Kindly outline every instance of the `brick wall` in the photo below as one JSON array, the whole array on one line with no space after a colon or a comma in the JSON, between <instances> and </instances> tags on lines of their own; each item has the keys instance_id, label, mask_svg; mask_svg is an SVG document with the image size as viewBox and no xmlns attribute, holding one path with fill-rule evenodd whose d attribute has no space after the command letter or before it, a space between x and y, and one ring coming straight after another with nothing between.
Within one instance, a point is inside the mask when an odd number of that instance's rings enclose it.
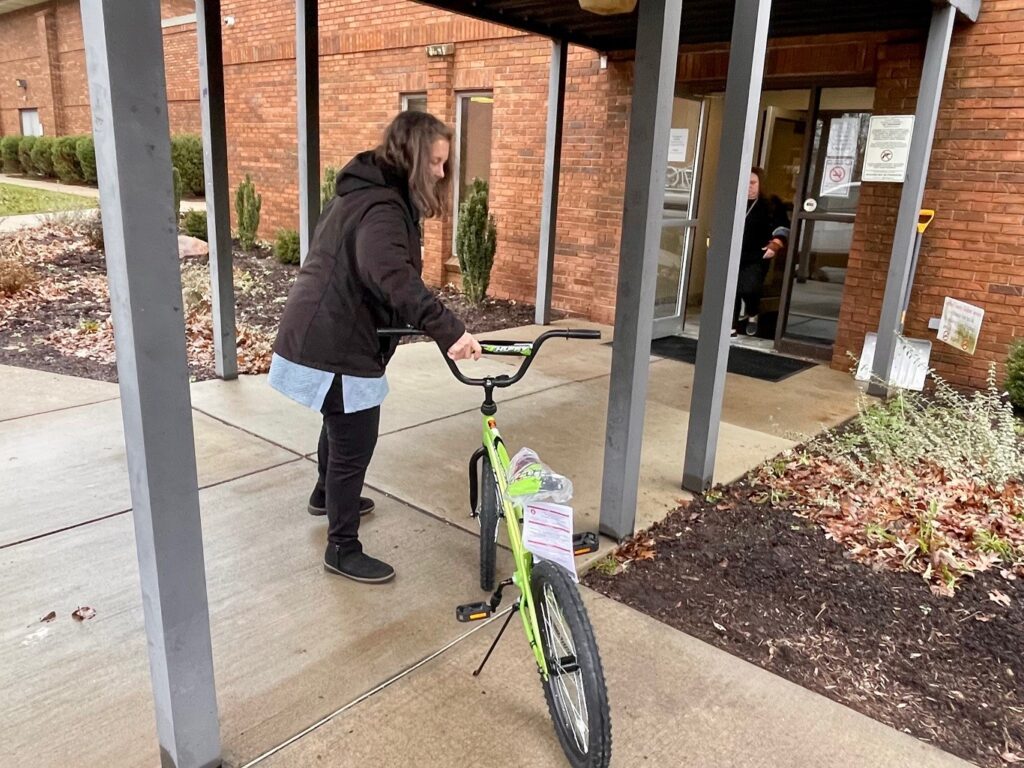
<instances>
[{"instance_id":1,"label":"brick wall","mask_svg":"<svg viewBox=\"0 0 1024 768\"><path fill-rule=\"evenodd\" d=\"M920 261L908 310L907 336L933 339L932 364L941 375L959 386L983 386L990 362L1003 363L1011 339L1024 335L1024 92L1024 0L986 0L978 23L955 29L924 202L938 212L923 241ZM865 331L877 329L899 197L899 185L865 184L862 189L834 359L835 367L848 367L847 350L859 353ZM923 53L920 46L893 46L880 51L875 113L913 113ZM935 340L935 333L927 329L928 318L939 315L946 295L983 307L986 313L976 354L972 357Z\"/></svg>"},{"instance_id":2,"label":"brick wall","mask_svg":"<svg viewBox=\"0 0 1024 768\"><path fill-rule=\"evenodd\" d=\"M80 10L78 0L56 0L3 15L0 19L0 135L19 135L21 131L19 109L38 109L45 135L71 135L91 132L91 117ZM195 23L165 28L164 39L170 115L172 132L199 131L199 120ZM162 0L161 14L164 19L195 13L193 0ZM14 84L17 79L25 79L29 86L22 90Z\"/></svg>"},{"instance_id":3,"label":"brick wall","mask_svg":"<svg viewBox=\"0 0 1024 768\"><path fill-rule=\"evenodd\" d=\"M404 92L427 92L429 110L454 125L457 92L490 89L494 95L491 185L500 238L491 293L532 302L535 287L550 43L545 40L403 1L321 0L321 163L338 167L357 152L375 145ZM1024 0L986 0L978 24L957 26L925 202L939 211L924 245L907 324L909 335L929 337L925 327L947 294L985 307L987 317L978 353L973 359L937 344L932 358L940 372L959 384L979 384L990 360L1001 360L1024 318L1024 203L1020 191L1024 183ZM632 72L628 56L613 57L604 70L594 52L570 49L553 297L556 308L609 323L614 312ZM224 0L222 11L235 22L224 28L230 189L248 172L264 197L261 236L271 239L279 227L297 227L294 5L263 0ZM56 118L69 133L89 130L89 107L77 1L60 0L5 15L0 26L0 133L18 133L18 106L39 106L48 134ZM810 76L822 83L876 84L876 113L913 113L922 55L919 32L777 40L769 43L765 88L806 87ZM835 367L848 367L846 351L859 352L864 333L877 327L899 194L897 185L863 185L834 360ZM170 118L173 132L199 131L195 23L164 29ZM705 44L680 52L679 83L696 94L724 87L729 46ZM451 218L426 225L425 276L434 284L454 278ZM189 14L192 0L163 0L163 18ZM426 44L455 42L454 56L427 58ZM28 91L14 89L14 77L29 79Z\"/></svg>"},{"instance_id":4,"label":"brick wall","mask_svg":"<svg viewBox=\"0 0 1024 768\"><path fill-rule=\"evenodd\" d=\"M38 26L35 9L31 8L5 15L0 26L0 131L3 135L20 134L19 109L38 108L45 133L52 133L52 109L47 92L50 78L42 76L47 63L39 54ZM18 78L27 81L27 89L18 88L15 83Z\"/></svg>"}]
</instances>

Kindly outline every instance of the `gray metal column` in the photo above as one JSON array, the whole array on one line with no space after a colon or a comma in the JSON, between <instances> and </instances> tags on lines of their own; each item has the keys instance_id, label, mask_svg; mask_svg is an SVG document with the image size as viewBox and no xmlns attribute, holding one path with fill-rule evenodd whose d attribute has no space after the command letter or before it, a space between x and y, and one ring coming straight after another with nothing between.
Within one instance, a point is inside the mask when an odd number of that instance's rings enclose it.
<instances>
[{"instance_id":1,"label":"gray metal column","mask_svg":"<svg viewBox=\"0 0 1024 768\"><path fill-rule=\"evenodd\" d=\"M555 252L557 237L557 216L565 94L568 42L553 39L550 67L543 190L536 296L536 307L535 322L539 325L549 324L551 320L551 298Z\"/></svg>"},{"instance_id":2,"label":"gray metal column","mask_svg":"<svg viewBox=\"0 0 1024 768\"><path fill-rule=\"evenodd\" d=\"M228 176L221 13L221 0L196 0L197 32L205 182L216 374L223 379L234 379L238 376L232 244L230 226L230 203Z\"/></svg>"},{"instance_id":3,"label":"gray metal column","mask_svg":"<svg viewBox=\"0 0 1024 768\"><path fill-rule=\"evenodd\" d=\"M701 493L712 485L721 414L734 301L753 153L753 146L763 75L771 0L737 0L734 17L721 144L724 149L718 166L709 252L686 443L682 488Z\"/></svg>"},{"instance_id":4,"label":"gray metal column","mask_svg":"<svg viewBox=\"0 0 1024 768\"><path fill-rule=\"evenodd\" d=\"M141 588L162 765L186 768L219 765L220 747L197 480L173 202L168 116L159 0L82 0L81 9L100 194L103 201L103 228Z\"/></svg>"},{"instance_id":5,"label":"gray metal column","mask_svg":"<svg viewBox=\"0 0 1024 768\"><path fill-rule=\"evenodd\" d=\"M679 42L682 0L645 0L640 3L636 47L634 86L632 101L616 305L615 330L610 382L600 520L600 531L619 540L633 534L637 500L654 305L668 149Z\"/></svg>"},{"instance_id":6,"label":"gray metal column","mask_svg":"<svg viewBox=\"0 0 1024 768\"><path fill-rule=\"evenodd\" d=\"M903 309L903 299L909 290L910 271L919 213L923 197L956 11L950 4L934 7L929 33L915 115L915 119L908 159L907 175L902 190L878 332L869 393L879 395L887 394Z\"/></svg>"},{"instance_id":7,"label":"gray metal column","mask_svg":"<svg viewBox=\"0 0 1024 768\"><path fill-rule=\"evenodd\" d=\"M296 51L297 85L298 141L300 261L305 261L320 212L320 196L319 89L318 0L296 0Z\"/></svg>"}]
</instances>

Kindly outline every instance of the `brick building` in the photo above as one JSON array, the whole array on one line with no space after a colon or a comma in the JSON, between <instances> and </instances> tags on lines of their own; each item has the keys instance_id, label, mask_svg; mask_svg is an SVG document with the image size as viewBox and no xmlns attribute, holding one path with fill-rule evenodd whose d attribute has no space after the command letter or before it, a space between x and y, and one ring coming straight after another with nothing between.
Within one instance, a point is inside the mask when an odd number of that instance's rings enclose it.
<instances>
[{"instance_id":1,"label":"brick building","mask_svg":"<svg viewBox=\"0 0 1024 768\"><path fill-rule=\"evenodd\" d=\"M887 31L774 38L769 43L756 156L767 171L769 190L793 209L794 233L789 252L793 280L784 280L783 259L773 266L760 332L771 346L849 365L847 353L859 354L865 333L878 325L900 189L898 184L859 182L870 115L913 114L927 26L924 16L919 24L902 19ZM375 143L385 123L403 106L427 109L458 128L458 187L475 175L487 175L500 234L492 285L493 294L532 302L535 290L550 46L548 40L404 1L323 0L320 4L321 140L323 165L339 166L352 154ZM977 351L973 357L936 342L931 364L954 383L981 385L990 361L1002 362L1012 338L1024 333L1024 92L1024 0L985 0L978 22L955 29L924 204L937 213L925 235L907 314L906 335L935 340L927 321L940 314L946 295L980 306L986 313ZM572 47L569 54L553 303L556 308L606 323L614 318L633 54ZM262 235L297 225L297 185L294 3L274 0L223 0L225 80L231 186L249 172L264 197ZM657 333L686 332L699 319L715 163L723 150L719 142L728 45L697 40L681 47L656 312ZM76 1L0 0L0 134L20 134L33 110L47 135L81 133L90 127L81 28ZM164 40L172 131L199 131L194 7L188 0L163 0ZM450 220L428 223L425 274L435 284L456 276ZM838 150L850 153L838 166L850 176L839 185L824 173ZM429 55L426 46L451 45Z\"/></svg>"}]
</instances>

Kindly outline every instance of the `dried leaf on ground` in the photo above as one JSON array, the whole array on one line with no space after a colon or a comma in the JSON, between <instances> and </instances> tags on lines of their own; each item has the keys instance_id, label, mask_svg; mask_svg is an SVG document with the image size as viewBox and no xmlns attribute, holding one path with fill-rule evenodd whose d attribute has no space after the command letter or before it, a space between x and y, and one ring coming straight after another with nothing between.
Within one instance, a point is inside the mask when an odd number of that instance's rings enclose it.
<instances>
[{"instance_id":1,"label":"dried leaf on ground","mask_svg":"<svg viewBox=\"0 0 1024 768\"><path fill-rule=\"evenodd\" d=\"M653 537L635 537L629 539L620 546L615 553L615 557L619 562L637 560L653 560L656 555L656 543Z\"/></svg>"},{"instance_id":2,"label":"dried leaf on ground","mask_svg":"<svg viewBox=\"0 0 1024 768\"><path fill-rule=\"evenodd\" d=\"M988 595L990 600L1004 606L1009 606L1011 602L1011 598L1000 590L989 591Z\"/></svg>"},{"instance_id":3,"label":"dried leaf on ground","mask_svg":"<svg viewBox=\"0 0 1024 768\"><path fill-rule=\"evenodd\" d=\"M96 611L92 608L88 606L79 606L72 614L72 618L78 621L83 621L91 619L95 617Z\"/></svg>"}]
</instances>

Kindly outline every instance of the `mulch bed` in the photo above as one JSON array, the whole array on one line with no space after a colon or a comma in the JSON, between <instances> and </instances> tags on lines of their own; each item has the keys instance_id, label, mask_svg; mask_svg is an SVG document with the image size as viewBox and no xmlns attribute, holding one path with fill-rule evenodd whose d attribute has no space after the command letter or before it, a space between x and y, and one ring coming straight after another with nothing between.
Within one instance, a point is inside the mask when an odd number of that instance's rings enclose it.
<instances>
[{"instance_id":1,"label":"mulch bed","mask_svg":"<svg viewBox=\"0 0 1024 768\"><path fill-rule=\"evenodd\" d=\"M0 297L0 363L112 382L117 382L103 252L90 246L80 234L64 226L33 230L29 236L34 269L40 278L31 288L7 298ZM263 373L269 364L269 349L276 333L287 294L299 267L280 264L266 247L247 252L235 249L236 315L243 373ZM461 318L473 334L533 323L533 306L493 298L476 307L470 304L450 285L435 292ZM197 381L215 378L208 310L206 315L186 313L190 376ZM205 261L183 263L184 283L205 288Z\"/></svg>"},{"instance_id":2,"label":"mulch bed","mask_svg":"<svg viewBox=\"0 0 1024 768\"><path fill-rule=\"evenodd\" d=\"M988 571L962 581L953 597L936 596L919 575L870 568L848 558L839 544L827 538L816 524L763 501L767 489L749 477L725 489L723 497L697 498L622 547L616 574L610 574L611 560L587 573L584 583L676 628L889 725L987 768L1024 762L1024 578L1008 580ZM993 593L1010 599L993 601Z\"/></svg>"}]
</instances>

